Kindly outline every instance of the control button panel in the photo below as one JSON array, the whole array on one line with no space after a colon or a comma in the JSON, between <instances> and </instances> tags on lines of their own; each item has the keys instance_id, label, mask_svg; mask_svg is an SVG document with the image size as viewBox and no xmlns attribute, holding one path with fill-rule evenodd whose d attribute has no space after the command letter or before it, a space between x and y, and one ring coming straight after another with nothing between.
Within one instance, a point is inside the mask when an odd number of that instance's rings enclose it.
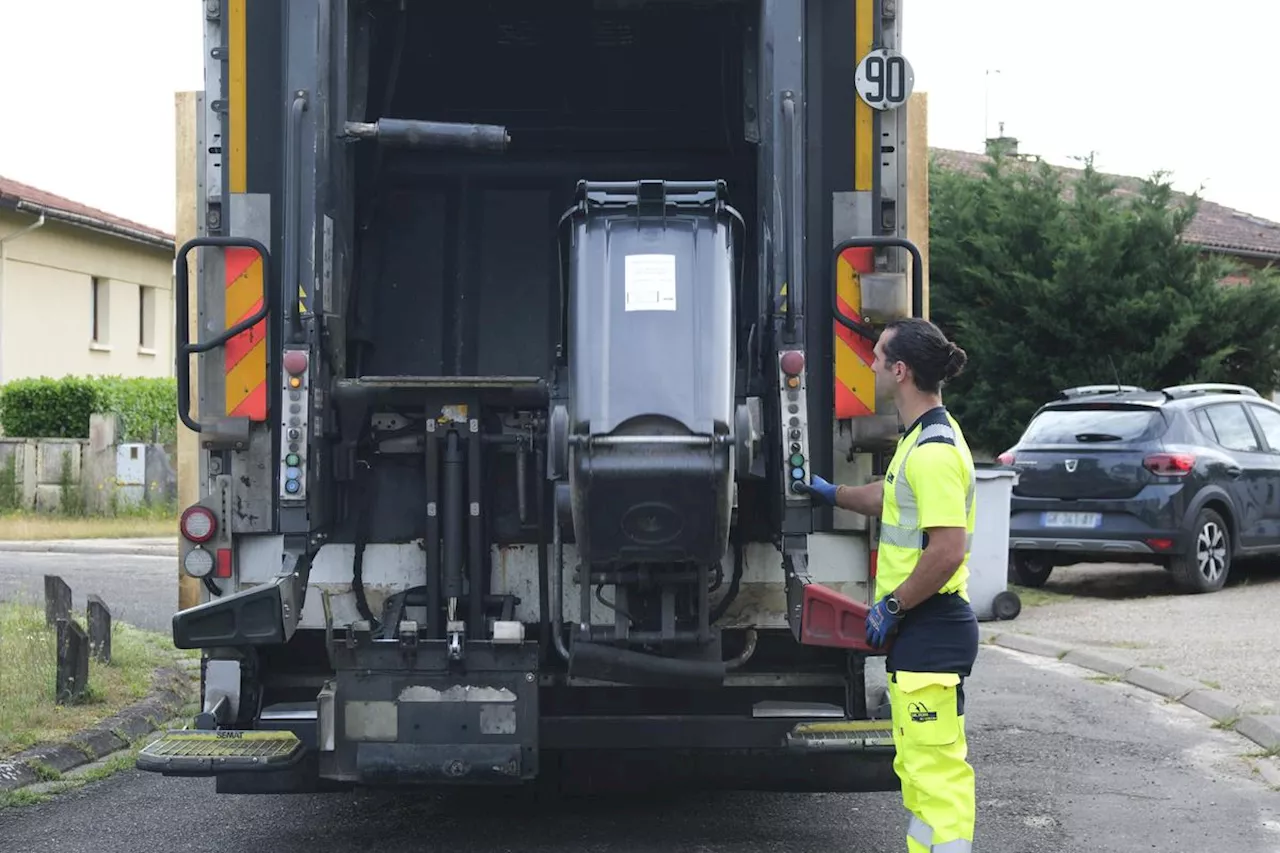
<instances>
[{"instance_id":1,"label":"control button panel","mask_svg":"<svg viewBox=\"0 0 1280 853\"><path fill-rule=\"evenodd\" d=\"M309 350L305 346L285 348L282 361L282 401L279 494L282 503L293 504L305 502L307 477L309 400Z\"/></svg>"},{"instance_id":2,"label":"control button panel","mask_svg":"<svg viewBox=\"0 0 1280 853\"><path fill-rule=\"evenodd\" d=\"M788 484L786 497L790 502L806 500L808 496L798 490L801 485L809 482L809 462L807 417L805 357L803 352L794 350L780 352L778 362L783 444L781 453L784 464L784 478Z\"/></svg>"}]
</instances>

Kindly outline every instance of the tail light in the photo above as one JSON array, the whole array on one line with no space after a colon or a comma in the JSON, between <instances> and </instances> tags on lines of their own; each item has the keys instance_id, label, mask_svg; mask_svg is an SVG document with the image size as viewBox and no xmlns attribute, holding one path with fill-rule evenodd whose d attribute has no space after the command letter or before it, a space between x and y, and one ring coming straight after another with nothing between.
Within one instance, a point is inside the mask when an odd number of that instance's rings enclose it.
<instances>
[{"instance_id":1,"label":"tail light","mask_svg":"<svg viewBox=\"0 0 1280 853\"><path fill-rule=\"evenodd\" d=\"M1188 453L1158 453L1149 455L1144 458L1143 464L1146 469L1157 476L1185 476L1193 469L1195 462L1195 455Z\"/></svg>"},{"instance_id":2,"label":"tail light","mask_svg":"<svg viewBox=\"0 0 1280 853\"><path fill-rule=\"evenodd\" d=\"M211 540L217 531L217 523L215 515L209 508L202 506L191 506L183 513L180 519L180 531L185 538L194 543L202 544Z\"/></svg>"},{"instance_id":3,"label":"tail light","mask_svg":"<svg viewBox=\"0 0 1280 853\"><path fill-rule=\"evenodd\" d=\"M1002 465L1006 466L1010 466L1014 465L1016 458L1015 454L1010 451L1003 452L997 456L997 462Z\"/></svg>"}]
</instances>

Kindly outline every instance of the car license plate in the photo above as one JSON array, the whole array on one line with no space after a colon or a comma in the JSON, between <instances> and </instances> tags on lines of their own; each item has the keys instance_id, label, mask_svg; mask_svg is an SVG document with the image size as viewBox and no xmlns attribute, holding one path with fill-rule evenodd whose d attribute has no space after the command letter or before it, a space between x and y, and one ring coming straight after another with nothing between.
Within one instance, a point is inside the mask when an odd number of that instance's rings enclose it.
<instances>
[{"instance_id":1,"label":"car license plate","mask_svg":"<svg viewBox=\"0 0 1280 853\"><path fill-rule=\"evenodd\" d=\"M1100 513L1074 512L1047 512L1042 514L1042 522L1045 527L1060 528L1095 528L1101 525L1101 517Z\"/></svg>"}]
</instances>

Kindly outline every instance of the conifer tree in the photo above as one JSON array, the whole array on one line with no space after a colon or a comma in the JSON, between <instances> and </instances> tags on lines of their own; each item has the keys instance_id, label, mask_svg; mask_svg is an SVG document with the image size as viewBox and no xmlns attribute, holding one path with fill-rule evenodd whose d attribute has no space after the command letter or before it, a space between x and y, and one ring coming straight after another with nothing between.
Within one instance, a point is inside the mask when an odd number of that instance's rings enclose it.
<instances>
[{"instance_id":1,"label":"conifer tree","mask_svg":"<svg viewBox=\"0 0 1280 853\"><path fill-rule=\"evenodd\" d=\"M976 175L930 167L930 317L970 354L966 371L948 386L946 398L973 446L997 454L1015 441L1036 409L1069 386L1116 382L1153 389L1194 381L1238 382L1270 394L1280 375L1280 283L1268 272L1247 271L1248 284L1225 285L1222 278L1242 268L1221 257L1211 257L1182 238L1196 211L1198 198L1175 194L1162 174L1123 188L1097 171L1090 160L1071 179L1046 164L999 156Z\"/></svg>"}]
</instances>

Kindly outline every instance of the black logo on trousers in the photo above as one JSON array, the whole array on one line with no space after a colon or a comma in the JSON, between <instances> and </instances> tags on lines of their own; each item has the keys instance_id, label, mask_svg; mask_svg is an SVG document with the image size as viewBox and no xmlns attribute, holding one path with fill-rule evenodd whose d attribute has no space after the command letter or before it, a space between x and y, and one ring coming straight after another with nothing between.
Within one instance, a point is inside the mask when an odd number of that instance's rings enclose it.
<instances>
[{"instance_id":1,"label":"black logo on trousers","mask_svg":"<svg viewBox=\"0 0 1280 853\"><path fill-rule=\"evenodd\" d=\"M927 706L920 702L913 702L908 707L909 714L913 722L920 723L936 721L937 717L937 713L927 708Z\"/></svg>"}]
</instances>

